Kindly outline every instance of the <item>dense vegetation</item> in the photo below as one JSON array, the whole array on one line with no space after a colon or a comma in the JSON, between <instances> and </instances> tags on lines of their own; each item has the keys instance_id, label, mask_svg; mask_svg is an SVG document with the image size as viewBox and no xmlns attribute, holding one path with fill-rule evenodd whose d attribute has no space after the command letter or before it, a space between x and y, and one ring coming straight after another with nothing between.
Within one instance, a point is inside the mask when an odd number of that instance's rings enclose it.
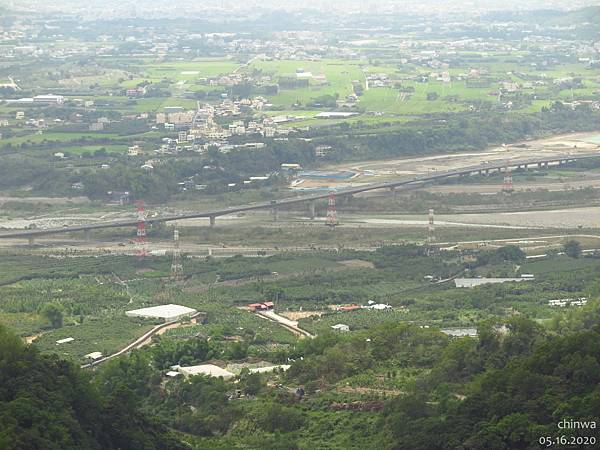
<instances>
[{"instance_id":1,"label":"dense vegetation","mask_svg":"<svg viewBox=\"0 0 600 450\"><path fill-rule=\"evenodd\" d=\"M184 448L165 427L139 412L135 400L124 386L122 380L116 380L111 384L92 383L89 376L70 363L51 355L42 355L34 348L23 345L20 339L0 325L0 448L19 450L44 449L115 449L119 448L136 449L162 449L167 450Z\"/></svg>"},{"instance_id":2,"label":"dense vegetation","mask_svg":"<svg viewBox=\"0 0 600 450\"><path fill-rule=\"evenodd\" d=\"M600 293L597 258L579 255L577 241L566 241L570 256L553 256L530 262L516 245L490 251L433 253L425 247L411 245L383 247L373 252L346 251L307 255L196 260L188 264L188 280L182 285L165 285L161 278L169 258L151 258L140 273L128 258L78 258L78 265L65 264L62 273L19 254L7 257L6 286L0 290L4 322L9 317L24 331L25 318L36 317L45 333L33 346L26 347L7 331L2 330L2 384L3 443L22 438L14 448L46 448L55 438L61 448L178 448L169 430L181 441L199 449L410 448L531 448L541 435L560 435L555 423L563 417L586 421L597 414L598 339L600 319L598 300L558 313L547 306L548 299L585 296L595 300ZM85 374L52 352L81 362L81 355L97 349L110 354L147 327L123 316L124 308L133 308L128 299L135 305L182 303L206 312L202 323L171 330L153 341L153 345L101 365L93 374ZM299 323L319 337L298 341L291 333L234 306L267 298L277 298L279 312L299 305L322 312ZM424 274L438 280L464 271L494 275L536 274L536 282L485 286L461 290L447 283L433 284ZM190 365L213 362L234 371L231 381L204 377L168 379L164 375L173 365ZM331 311L328 303L365 303L369 300L391 304L392 310ZM477 327L479 337L453 339L437 330L451 325ZM251 374L247 368L263 362L292 365L286 373ZM114 280L109 268L119 263L130 280ZM331 334L331 324L347 323L353 332ZM56 339L74 336L76 341L57 348ZM21 281L15 282L9 266L20 266ZM30 408L41 405L36 413L21 414L19 408ZM96 280L86 274L92 269L100 274ZM54 398L48 405L39 404L40 398ZM360 268L345 265L350 261L368 266ZM27 414L42 415L32 423ZM301 386L306 396L294 393Z\"/></svg>"},{"instance_id":3,"label":"dense vegetation","mask_svg":"<svg viewBox=\"0 0 600 450\"><path fill-rule=\"evenodd\" d=\"M8 377L3 380L3 406L7 419L2 434L4 442L24 442L11 448L42 448L51 435L64 448L179 448L161 425L146 419L139 409L157 415L164 424L188 434L184 439L197 448L272 448L299 449L320 446L324 448L465 449L500 449L535 448L540 436L590 436L590 432L563 432L556 427L560 420L596 420L598 409L600 315L596 303L567 319L574 328L557 333L522 317L480 324L478 339L450 339L435 330L388 322L348 336L328 334L299 343L287 355L296 361L285 376L273 375L287 386L304 386L307 394L303 399L285 390L266 386L264 376L242 372L237 385L225 380L199 376L186 380L168 381L166 387L161 386L161 369L172 363L187 364L217 356L219 349L207 341L162 341L148 350L110 363L98 372L92 385L79 371L68 364L25 347L3 329L2 373ZM20 412L40 395L61 396L60 404L71 402L76 421L61 419L42 429L43 419L22 422ZM61 381L51 382L33 391L21 387L34 385L42 373L52 381L59 372ZM341 414L345 417L334 429L323 429L323 420L332 420ZM368 389L348 387L368 378L379 381ZM63 409L48 411L50 417L66 414ZM579 328L578 319L586 317L588 329ZM21 440L11 441L13 433L18 433ZM244 355L228 353L231 360ZM110 404L119 398L118 410ZM60 385L70 382L67 392ZM93 435L81 430L94 429Z\"/></svg>"}]
</instances>

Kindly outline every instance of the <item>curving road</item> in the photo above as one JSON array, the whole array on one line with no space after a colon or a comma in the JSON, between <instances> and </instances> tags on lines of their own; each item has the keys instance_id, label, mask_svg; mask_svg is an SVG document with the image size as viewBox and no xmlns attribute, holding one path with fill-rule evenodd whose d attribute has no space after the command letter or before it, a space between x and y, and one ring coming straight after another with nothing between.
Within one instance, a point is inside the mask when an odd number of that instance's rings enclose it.
<instances>
[{"instance_id":1,"label":"curving road","mask_svg":"<svg viewBox=\"0 0 600 450\"><path fill-rule=\"evenodd\" d=\"M369 184L358 187L348 188L336 191L336 196L351 195L374 190L403 188L419 186L429 182L456 176L466 176L477 173L501 170L507 167L514 168L532 165L560 164L585 159L600 157L600 153L583 153L579 155L559 156L555 155L542 158L516 159L509 162L494 162L445 171L437 171L433 174L400 179L396 181ZM197 218L210 218L212 226L216 217L241 212L264 209L275 209L295 204L325 199L328 197L329 193L318 193L301 195L265 202L257 202L249 204L185 214L160 216L146 219L147 224ZM88 224L55 228L34 229L18 230L0 233L0 238L32 238L36 236L109 228L137 226L137 219L99 222Z\"/></svg>"}]
</instances>

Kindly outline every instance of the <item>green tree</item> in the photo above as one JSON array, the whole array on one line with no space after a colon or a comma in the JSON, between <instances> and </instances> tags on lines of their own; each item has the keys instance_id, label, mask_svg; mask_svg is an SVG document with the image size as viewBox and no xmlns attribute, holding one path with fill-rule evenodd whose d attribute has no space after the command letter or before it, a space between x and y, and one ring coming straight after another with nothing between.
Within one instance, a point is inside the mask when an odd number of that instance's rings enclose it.
<instances>
[{"instance_id":1,"label":"green tree","mask_svg":"<svg viewBox=\"0 0 600 450\"><path fill-rule=\"evenodd\" d=\"M574 240L568 240L564 245L563 250L566 255L572 258L578 258L580 257L582 252L580 243L578 241Z\"/></svg>"},{"instance_id":2,"label":"green tree","mask_svg":"<svg viewBox=\"0 0 600 450\"><path fill-rule=\"evenodd\" d=\"M304 425L305 421L303 414L296 409L289 407L285 407L277 403L272 403L264 412L261 421L262 428L270 432L274 432L278 431L283 432L288 432L296 430Z\"/></svg>"},{"instance_id":3,"label":"green tree","mask_svg":"<svg viewBox=\"0 0 600 450\"><path fill-rule=\"evenodd\" d=\"M495 253L496 253L497 258L503 261L509 261L518 262L524 260L526 255L521 249L521 248L515 245L509 245L497 249Z\"/></svg>"},{"instance_id":4,"label":"green tree","mask_svg":"<svg viewBox=\"0 0 600 450\"><path fill-rule=\"evenodd\" d=\"M263 386L261 375L258 373L250 373L243 379L243 383L244 387L243 389L245 394L250 395L255 395L259 393Z\"/></svg>"},{"instance_id":5,"label":"green tree","mask_svg":"<svg viewBox=\"0 0 600 450\"><path fill-rule=\"evenodd\" d=\"M52 328L58 328L62 327L63 323L63 310L62 305L56 302L52 302L44 305L40 312L43 317L49 322Z\"/></svg>"}]
</instances>

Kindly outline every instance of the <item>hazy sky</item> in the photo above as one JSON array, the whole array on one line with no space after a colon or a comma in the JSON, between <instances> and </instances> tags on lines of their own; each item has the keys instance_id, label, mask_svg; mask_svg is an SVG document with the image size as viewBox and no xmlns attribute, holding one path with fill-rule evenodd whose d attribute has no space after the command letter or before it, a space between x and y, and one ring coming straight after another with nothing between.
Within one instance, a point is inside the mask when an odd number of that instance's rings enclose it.
<instances>
[{"instance_id":1,"label":"hazy sky","mask_svg":"<svg viewBox=\"0 0 600 450\"><path fill-rule=\"evenodd\" d=\"M186 11L200 12L210 9L239 10L266 9L284 9L288 10L311 9L345 12L359 12L366 11L383 13L388 11L426 13L432 13L450 11L463 11L478 12L488 10L502 10L511 9L516 10L539 9L575 9L580 7L598 4L598 0L312 0L308 1L288 0L82 0L0 0L0 5L5 5L12 9L25 9L30 10L76 12L96 10L119 12L125 13L129 11L138 15L159 11L171 11L172 15L177 16Z\"/></svg>"}]
</instances>

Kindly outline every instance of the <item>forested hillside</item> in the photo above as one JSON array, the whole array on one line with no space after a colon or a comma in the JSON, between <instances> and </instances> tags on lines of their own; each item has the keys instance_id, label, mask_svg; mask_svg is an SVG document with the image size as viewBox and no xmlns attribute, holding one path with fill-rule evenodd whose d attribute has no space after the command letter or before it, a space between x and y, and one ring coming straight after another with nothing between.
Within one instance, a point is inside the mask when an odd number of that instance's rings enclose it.
<instances>
[{"instance_id":1,"label":"forested hillside","mask_svg":"<svg viewBox=\"0 0 600 450\"><path fill-rule=\"evenodd\" d=\"M0 324L0 448L17 450L52 449L68 450L97 449L154 449L168 450L184 448L165 427L141 414L131 393L117 380L111 385L94 385L89 376L71 363L52 356L40 354L35 348L23 345L20 339Z\"/></svg>"},{"instance_id":2,"label":"forested hillside","mask_svg":"<svg viewBox=\"0 0 600 450\"><path fill-rule=\"evenodd\" d=\"M562 420L594 421L600 412L600 327L595 306L569 319L573 325L584 316L593 323L588 330L568 331L564 336L524 318L482 324L479 329L480 339L450 339L437 331L388 322L347 337L328 334L300 344L289 356L298 359L283 381L288 384L298 383L306 387L307 396L303 399L269 388L260 375L243 375L237 388L254 398L255 402L232 401L229 392L236 388L228 381L200 377L178 382L161 394L160 371L178 361L189 364L222 355L224 350L202 341L173 345L169 341L105 367L94 378L56 357L41 355L6 330L1 329L0 360L2 383L0 448L20 449L47 448L76 449L168 449L187 448L175 439L166 426L200 437L196 448L268 448L303 449L317 443L322 448L457 449L519 449L536 448L539 437L564 435L556 426ZM314 393L330 391L332 401L339 381L379 367L393 373L412 370L420 374L400 392L384 402L384 409L378 412L358 409L344 413L346 424L329 433L318 423L336 417L324 396L319 401ZM587 430L569 430L568 439L594 436ZM162 418L162 423L139 412L141 408ZM361 436L348 430L361 426ZM343 433L351 433L354 443Z\"/></svg>"}]
</instances>

